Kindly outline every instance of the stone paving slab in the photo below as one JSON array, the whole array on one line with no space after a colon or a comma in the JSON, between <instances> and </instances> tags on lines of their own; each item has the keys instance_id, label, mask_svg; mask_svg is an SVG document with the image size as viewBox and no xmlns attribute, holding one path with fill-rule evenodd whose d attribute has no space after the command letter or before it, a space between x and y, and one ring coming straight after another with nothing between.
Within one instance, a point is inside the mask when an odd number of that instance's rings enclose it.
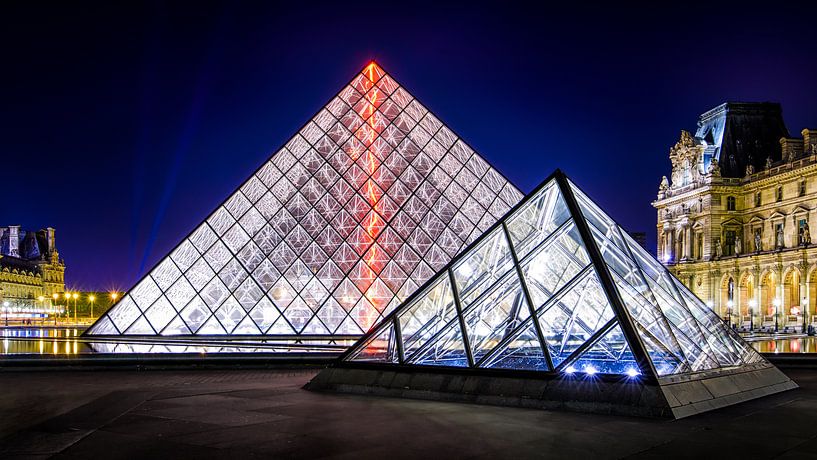
<instances>
[{"instance_id":1,"label":"stone paving slab","mask_svg":"<svg viewBox=\"0 0 817 460\"><path fill-rule=\"evenodd\" d=\"M741 458L817 458L817 370L790 370L789 375L801 385L799 389L676 421L517 408L310 392L300 389L316 371L266 370L166 370L145 372L81 371L0 373L0 430L0 458L107 458L330 458L334 459L501 458ZM33 406L33 391L43 404L26 417Z\"/></svg>"}]
</instances>

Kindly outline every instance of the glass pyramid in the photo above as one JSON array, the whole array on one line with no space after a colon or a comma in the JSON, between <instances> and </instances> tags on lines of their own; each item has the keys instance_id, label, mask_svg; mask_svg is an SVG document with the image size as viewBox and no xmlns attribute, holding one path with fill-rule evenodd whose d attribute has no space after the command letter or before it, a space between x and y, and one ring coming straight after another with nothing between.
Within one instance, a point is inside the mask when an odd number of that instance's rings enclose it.
<instances>
[{"instance_id":1,"label":"glass pyramid","mask_svg":"<svg viewBox=\"0 0 817 460\"><path fill-rule=\"evenodd\" d=\"M655 377L720 370L766 361L630 237L559 171L535 190L341 357L345 362L538 371L553 373L617 374L632 377L645 374Z\"/></svg>"},{"instance_id":2,"label":"glass pyramid","mask_svg":"<svg viewBox=\"0 0 817 460\"><path fill-rule=\"evenodd\" d=\"M521 193L374 62L367 66L235 192L87 331L85 335L184 336L240 335L348 339L359 337L451 260L464 246L473 241L522 198Z\"/></svg>"}]
</instances>

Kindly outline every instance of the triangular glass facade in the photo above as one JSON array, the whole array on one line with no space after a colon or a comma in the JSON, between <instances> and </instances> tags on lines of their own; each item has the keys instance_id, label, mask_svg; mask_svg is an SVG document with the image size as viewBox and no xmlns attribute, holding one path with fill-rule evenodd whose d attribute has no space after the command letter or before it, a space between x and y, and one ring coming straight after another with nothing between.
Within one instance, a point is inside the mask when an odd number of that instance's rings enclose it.
<instances>
[{"instance_id":1,"label":"triangular glass facade","mask_svg":"<svg viewBox=\"0 0 817 460\"><path fill-rule=\"evenodd\" d=\"M663 376L729 368L764 361L760 356L565 177L558 171L455 259L342 357L343 361L492 369L509 369L550 372Z\"/></svg>"},{"instance_id":2,"label":"triangular glass facade","mask_svg":"<svg viewBox=\"0 0 817 460\"><path fill-rule=\"evenodd\" d=\"M353 78L327 105L112 308L89 329L87 335L238 335L298 337L356 338L368 330L517 203L523 195L374 62Z\"/></svg>"}]
</instances>

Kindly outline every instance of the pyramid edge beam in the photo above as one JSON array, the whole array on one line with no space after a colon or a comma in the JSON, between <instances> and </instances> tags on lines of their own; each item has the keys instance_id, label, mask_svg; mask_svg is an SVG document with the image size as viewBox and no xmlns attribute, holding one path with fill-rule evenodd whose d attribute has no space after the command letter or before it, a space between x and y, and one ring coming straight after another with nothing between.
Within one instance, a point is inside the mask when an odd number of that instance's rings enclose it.
<instances>
[{"instance_id":1,"label":"pyramid edge beam","mask_svg":"<svg viewBox=\"0 0 817 460\"><path fill-rule=\"evenodd\" d=\"M566 175L560 172L555 179L569 211L585 245L588 254L595 269L609 303L612 308L629 345L641 373L655 378L657 373L653 364L647 353L613 279L609 268L600 251L586 219L580 208Z\"/></svg>"},{"instance_id":2,"label":"pyramid edge beam","mask_svg":"<svg viewBox=\"0 0 817 460\"><path fill-rule=\"evenodd\" d=\"M353 74L351 78L318 109L288 138L251 173L249 177L255 176L261 169L297 135L312 122L329 103L341 94L354 79L373 64L382 70L401 88L405 88L399 80L384 70L382 65L375 59L371 59L362 69ZM81 333L79 337L90 338L102 338L127 337L137 339L148 340L165 337L159 333L152 335L127 335L123 333L111 335L107 334L88 334L90 330L106 317L108 312L118 305L118 302L101 315ZM454 135L474 152L493 170L497 173L521 195L523 200L526 196L510 178L481 153L475 149L460 135L458 131L444 124ZM150 275L159 265L199 228L200 223L191 230L161 258L154 264L125 291L120 299L124 299L145 277ZM272 336L261 334L246 335L220 334L212 335L206 334L185 334L171 337L182 337L205 342L214 338L232 337L245 338L261 337L266 339ZM248 179L240 184L223 200L217 204L214 208L201 222L205 223L237 192ZM348 340L346 335L331 335L329 336L315 336L319 339L329 337L333 340ZM313 338L313 335L294 334L280 337L292 338L303 337ZM425 109L437 119L441 120L434 111L424 105ZM472 245L468 245L460 249L459 254L464 252ZM385 317L373 326L375 327L385 321ZM410 93L415 100L419 100L414 93ZM350 340L355 340L361 336L354 336ZM514 209L520 204L518 203L510 209ZM494 229L495 222L489 229Z\"/></svg>"}]
</instances>

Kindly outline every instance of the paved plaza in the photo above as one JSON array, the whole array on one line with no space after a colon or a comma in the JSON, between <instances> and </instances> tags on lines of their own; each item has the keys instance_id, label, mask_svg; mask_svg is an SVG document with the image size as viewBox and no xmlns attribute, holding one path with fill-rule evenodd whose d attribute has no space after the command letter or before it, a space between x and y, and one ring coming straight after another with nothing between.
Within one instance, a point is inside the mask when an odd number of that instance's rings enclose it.
<instances>
[{"instance_id":1,"label":"paved plaza","mask_svg":"<svg viewBox=\"0 0 817 460\"><path fill-rule=\"evenodd\" d=\"M812 370L786 370L802 388L675 422L659 420L425 401L314 393L300 389L316 372L315 368L256 370L161 370L7 371L0 374L0 458L254 458L388 458L594 458L817 458L817 374Z\"/></svg>"}]
</instances>

